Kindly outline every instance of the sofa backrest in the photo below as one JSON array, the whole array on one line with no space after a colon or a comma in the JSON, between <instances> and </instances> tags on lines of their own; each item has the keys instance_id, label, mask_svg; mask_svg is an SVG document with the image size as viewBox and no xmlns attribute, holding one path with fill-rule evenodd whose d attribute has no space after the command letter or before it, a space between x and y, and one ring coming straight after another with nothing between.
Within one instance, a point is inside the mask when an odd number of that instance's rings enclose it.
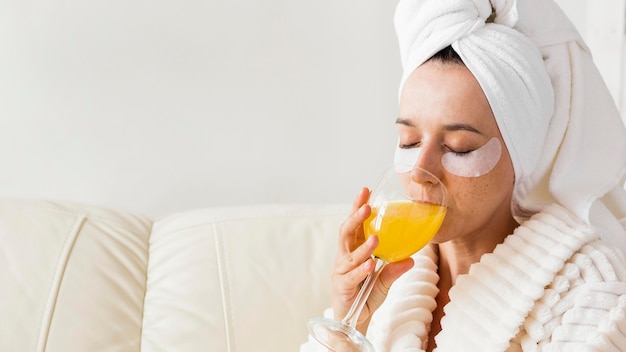
<instances>
[{"instance_id":1,"label":"sofa backrest","mask_svg":"<svg viewBox=\"0 0 626 352\"><path fill-rule=\"evenodd\" d=\"M334 258L338 228L349 208L343 205L273 205L204 209L185 212L154 220L145 216L85 205L39 201L0 200L0 351L295 351L307 337L306 322L309 317L320 315L330 303L330 272Z\"/></svg>"}]
</instances>

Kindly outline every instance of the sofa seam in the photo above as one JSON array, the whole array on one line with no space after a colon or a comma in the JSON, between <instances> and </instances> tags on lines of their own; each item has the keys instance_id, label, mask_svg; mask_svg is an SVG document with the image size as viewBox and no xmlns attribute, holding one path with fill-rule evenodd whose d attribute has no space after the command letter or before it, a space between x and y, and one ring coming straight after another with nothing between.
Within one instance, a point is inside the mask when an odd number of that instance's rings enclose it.
<instances>
[{"instance_id":1,"label":"sofa seam","mask_svg":"<svg viewBox=\"0 0 626 352\"><path fill-rule=\"evenodd\" d=\"M148 278L150 267L151 251L151 247L153 232L154 224L153 221L150 225L150 228L146 244L145 277L143 299L142 303L141 316L141 321L139 335L139 351L143 351L144 327L145 321L146 299L148 292Z\"/></svg>"},{"instance_id":2,"label":"sofa seam","mask_svg":"<svg viewBox=\"0 0 626 352\"><path fill-rule=\"evenodd\" d=\"M77 217L72 226L62 250L61 254L58 258L58 262L56 267L54 276L51 283L50 292L48 296L41 321L42 323L38 337L36 351L45 351L49 336L49 333L61 286L70 255L78 237L80 231L87 218L84 214L79 215L73 214Z\"/></svg>"},{"instance_id":3,"label":"sofa seam","mask_svg":"<svg viewBox=\"0 0 626 352\"><path fill-rule=\"evenodd\" d=\"M226 270L226 256L222 239L222 232L219 226L220 222L214 222L213 226L216 254L221 295L222 295L222 306L224 317L224 323L226 344L228 352L236 352L237 349L235 345L236 341L234 329L232 327L232 301L229 294L228 276Z\"/></svg>"}]
</instances>

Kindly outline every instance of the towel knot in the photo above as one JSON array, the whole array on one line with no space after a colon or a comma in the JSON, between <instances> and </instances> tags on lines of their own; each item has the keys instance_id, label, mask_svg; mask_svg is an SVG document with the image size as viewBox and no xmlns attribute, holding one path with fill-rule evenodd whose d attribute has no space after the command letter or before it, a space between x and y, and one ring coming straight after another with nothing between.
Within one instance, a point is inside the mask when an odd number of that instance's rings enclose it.
<instances>
[{"instance_id":1,"label":"towel knot","mask_svg":"<svg viewBox=\"0 0 626 352\"><path fill-rule=\"evenodd\" d=\"M400 54L405 73L401 83L401 87L409 73L407 68L415 68L439 51L449 45L486 27L490 27L495 24L511 28L517 23L518 15L515 0L401 0L396 9L394 20L400 46Z\"/></svg>"},{"instance_id":2,"label":"towel knot","mask_svg":"<svg viewBox=\"0 0 626 352\"><path fill-rule=\"evenodd\" d=\"M394 19L400 47L400 51L403 67L416 67L440 50L462 37L484 26L486 21L492 13L492 8L488 0L423 0L421 1L401 1L397 6Z\"/></svg>"},{"instance_id":3,"label":"towel knot","mask_svg":"<svg viewBox=\"0 0 626 352\"><path fill-rule=\"evenodd\" d=\"M492 12L491 16L489 16L493 18L493 23L502 25L513 28L517 24L518 18L518 13L516 4L516 0L491 0Z\"/></svg>"}]
</instances>

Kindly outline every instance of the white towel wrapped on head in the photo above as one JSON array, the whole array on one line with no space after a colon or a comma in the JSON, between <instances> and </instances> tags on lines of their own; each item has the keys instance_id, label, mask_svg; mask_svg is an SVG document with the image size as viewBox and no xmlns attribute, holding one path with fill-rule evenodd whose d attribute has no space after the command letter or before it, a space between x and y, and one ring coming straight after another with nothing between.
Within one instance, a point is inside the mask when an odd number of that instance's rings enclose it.
<instances>
[{"instance_id":1,"label":"white towel wrapped on head","mask_svg":"<svg viewBox=\"0 0 626 352\"><path fill-rule=\"evenodd\" d=\"M513 163L516 177L512 208L515 217L526 218L551 202L560 204L599 229L605 239L626 253L626 193L623 188L626 172L626 130L608 90L592 60L590 53L575 28L553 0L401 0L396 10L395 21L404 73L400 85L401 90L408 76L419 66L441 49L451 45L480 84L490 104Z\"/></svg>"}]
</instances>

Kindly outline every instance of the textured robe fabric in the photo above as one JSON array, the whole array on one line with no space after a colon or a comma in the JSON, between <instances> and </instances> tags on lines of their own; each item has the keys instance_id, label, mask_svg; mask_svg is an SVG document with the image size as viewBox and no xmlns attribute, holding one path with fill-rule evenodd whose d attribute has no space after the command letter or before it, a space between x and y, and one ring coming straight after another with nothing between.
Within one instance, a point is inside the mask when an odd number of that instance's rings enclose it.
<instances>
[{"instance_id":1,"label":"textured robe fabric","mask_svg":"<svg viewBox=\"0 0 626 352\"><path fill-rule=\"evenodd\" d=\"M626 351L626 264L620 252L604 244L594 230L577 220L561 207L554 205L548 207L525 222L491 253L483 255L480 261L472 265L468 274L460 276L449 293L450 303L446 305L441 331L436 338L437 351ZM394 284L384 305L376 312L369 329L369 337L379 351L419 351L425 348L437 291L437 256L430 246L415 256L416 266Z\"/></svg>"},{"instance_id":2,"label":"textured robe fabric","mask_svg":"<svg viewBox=\"0 0 626 352\"><path fill-rule=\"evenodd\" d=\"M468 274L459 276L449 293L450 301L446 306L441 331L436 337L438 351L626 351L626 263L620 251L605 244L595 230L579 221L568 211L558 205L550 205L523 223L492 252L482 256L480 262L473 264ZM436 306L435 298L438 292L437 255L431 246L414 255L415 266L392 285L388 297L372 318L367 335L378 352L423 351L426 347L432 314ZM310 339L300 351L322 351L326 350Z\"/></svg>"}]
</instances>

